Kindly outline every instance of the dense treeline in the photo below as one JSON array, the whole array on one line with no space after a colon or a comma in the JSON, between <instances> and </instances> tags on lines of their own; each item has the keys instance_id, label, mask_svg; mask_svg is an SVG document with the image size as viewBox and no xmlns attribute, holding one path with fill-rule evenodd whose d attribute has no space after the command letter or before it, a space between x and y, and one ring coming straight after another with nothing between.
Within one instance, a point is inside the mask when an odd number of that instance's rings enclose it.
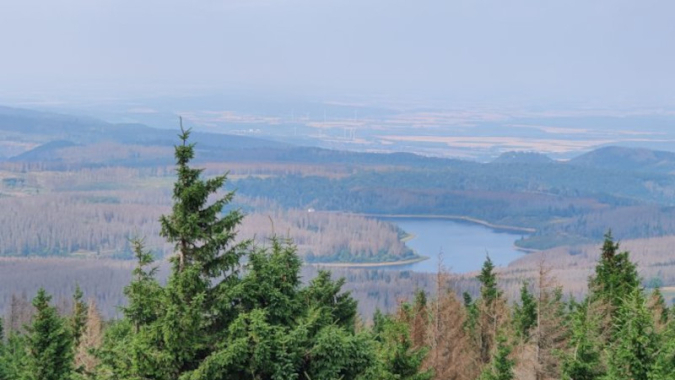
<instances>
[{"instance_id":1,"label":"dense treeline","mask_svg":"<svg viewBox=\"0 0 675 380\"><path fill-rule=\"evenodd\" d=\"M436 277L433 292L420 292L409 302L399 303L396 311L387 315L377 312L367 328L358 321L351 296L339 292L341 283L332 282L327 272L322 273L305 288L295 282L296 293L285 286L287 276L298 271L292 247L278 241L267 251L254 252L240 283L233 292L251 292L253 305L235 307L234 314L253 309L239 320L245 330L227 333L242 333L247 345L231 340L193 371L180 372L187 378L274 378L268 373L276 368L286 375L292 375L294 365L285 361L296 352L311 352L324 362L310 368L339 372L340 364L357 366L355 372L343 378L468 379L668 379L675 375L675 357L673 316L657 289L647 294L640 285L635 266L609 235L589 285L588 296L580 300L566 299L544 262L539 263L537 277L532 281L523 283L516 302L508 302L490 260L486 261L476 283L478 292L457 296L452 280L441 271ZM176 365L182 356L172 356L152 332L172 322L164 313L165 303L182 301L178 284L162 286L154 279L150 257L138 245L139 265L125 291L130 301L119 320L103 323L95 303L85 303L78 289L67 305L50 303L48 294L39 291L30 307L17 301L28 321L25 329L18 327L11 314L5 321L5 338L1 352L0 378L86 379L179 378L171 374L159 373L152 376L133 371L157 369L151 362L158 354L164 365ZM323 312L331 312L333 319L347 315L349 322L336 323L356 335L321 336L321 344L331 344L331 350L340 349L340 343L351 344L351 351L342 351L344 356L320 355L323 346L302 346L311 343L293 340L294 335L280 344L275 331L296 335L295 328L272 323L293 310L293 293L305 302L326 296L335 303ZM178 308L173 317L198 318L187 310ZM130 342L158 352L135 352ZM358 366L364 360L375 369L370 371ZM190 344L199 345L199 339L189 339ZM238 349L232 353L227 347L234 344ZM41 363L66 363L48 367ZM388 377L393 371L405 376ZM224 371L221 377L210 369ZM176 276L176 261L171 276ZM230 357L225 363L215 361ZM171 294L179 299L171 302Z\"/></svg>"}]
</instances>

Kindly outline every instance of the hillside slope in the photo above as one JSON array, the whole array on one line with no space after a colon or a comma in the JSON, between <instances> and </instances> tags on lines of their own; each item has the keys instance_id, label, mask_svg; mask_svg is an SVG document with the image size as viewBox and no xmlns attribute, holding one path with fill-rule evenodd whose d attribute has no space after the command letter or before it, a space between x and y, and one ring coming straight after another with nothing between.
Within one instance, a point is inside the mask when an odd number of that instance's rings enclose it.
<instances>
[{"instance_id":1,"label":"hillside slope","mask_svg":"<svg viewBox=\"0 0 675 380\"><path fill-rule=\"evenodd\" d=\"M656 172L669 173L675 171L675 153L672 152L651 150L643 148L633 148L612 146L597 149L577 157L569 161L570 164L580 166L591 167L610 170L650 172Z\"/></svg>"}]
</instances>

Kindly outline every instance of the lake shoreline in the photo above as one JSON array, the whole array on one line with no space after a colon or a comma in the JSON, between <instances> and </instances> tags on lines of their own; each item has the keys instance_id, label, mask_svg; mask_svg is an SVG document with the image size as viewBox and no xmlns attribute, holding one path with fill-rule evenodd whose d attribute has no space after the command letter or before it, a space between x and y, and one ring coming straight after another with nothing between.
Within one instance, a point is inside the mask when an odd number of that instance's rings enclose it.
<instances>
[{"instance_id":1,"label":"lake shoreline","mask_svg":"<svg viewBox=\"0 0 675 380\"><path fill-rule=\"evenodd\" d=\"M460 223L464 222L468 225L472 225L481 226L489 229L496 233L500 232L514 234L531 233L535 232L535 228L530 228L495 224L482 220L465 216L453 215L430 215L408 214L374 214L352 213L342 213L345 214L356 215L379 219L385 221L389 221L396 224L396 220L404 221L427 220L432 220L456 222ZM389 268L404 267L410 265L417 264L432 259L428 256L420 255L415 248L408 246L417 256L411 259L386 262L352 263L346 262L322 262L306 263L306 265L329 268ZM418 234L404 229L405 234L401 235L400 242L407 243L419 238ZM538 251L519 247L513 241L510 245L513 250L526 254Z\"/></svg>"},{"instance_id":2,"label":"lake shoreline","mask_svg":"<svg viewBox=\"0 0 675 380\"><path fill-rule=\"evenodd\" d=\"M435 215L413 214L363 214L359 213L354 215L364 216L365 217L399 219L435 219L448 220L463 221L484 226L492 229L496 231L511 232L532 234L536 232L535 228L513 226L496 224L483 220L471 217L456 215Z\"/></svg>"},{"instance_id":3,"label":"lake shoreline","mask_svg":"<svg viewBox=\"0 0 675 380\"><path fill-rule=\"evenodd\" d=\"M414 264L419 262L424 261L429 259L429 257L424 256L420 256L415 258L407 260L403 260L388 262L360 263L347 263L343 262L327 263L321 263L317 262L313 263L304 263L308 265L320 267L345 268L375 268L379 267L400 266Z\"/></svg>"}]
</instances>

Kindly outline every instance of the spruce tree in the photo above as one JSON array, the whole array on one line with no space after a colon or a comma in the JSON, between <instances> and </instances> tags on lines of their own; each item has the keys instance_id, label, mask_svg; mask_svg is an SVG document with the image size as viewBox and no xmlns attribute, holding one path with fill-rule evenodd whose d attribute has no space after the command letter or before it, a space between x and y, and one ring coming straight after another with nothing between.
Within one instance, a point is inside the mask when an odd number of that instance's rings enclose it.
<instances>
[{"instance_id":1,"label":"spruce tree","mask_svg":"<svg viewBox=\"0 0 675 380\"><path fill-rule=\"evenodd\" d=\"M478 380L513 380L515 375L514 374L513 368L515 364L514 360L509 358L512 350L508 344L504 336L499 336L496 340L497 345L494 356L489 367L485 368Z\"/></svg>"},{"instance_id":2,"label":"spruce tree","mask_svg":"<svg viewBox=\"0 0 675 380\"><path fill-rule=\"evenodd\" d=\"M577 305L571 315L571 329L567 352L562 360L562 378L565 380L593 380L600 379L605 374L604 365L602 357L602 343L598 335L599 316L594 314L592 310L589 310L590 304L588 300L582 303Z\"/></svg>"},{"instance_id":3,"label":"spruce tree","mask_svg":"<svg viewBox=\"0 0 675 380\"><path fill-rule=\"evenodd\" d=\"M380 366L375 366L369 371L365 377L369 380L393 380L397 379L406 380L428 380L433 377L433 373L430 369L426 370L422 370L422 366L428 351L425 347L416 348L413 343L409 326L405 321L398 320L390 316L382 317L381 314L378 318L378 325L376 339L380 344L377 351L380 356L379 362Z\"/></svg>"},{"instance_id":4,"label":"spruce tree","mask_svg":"<svg viewBox=\"0 0 675 380\"><path fill-rule=\"evenodd\" d=\"M73 304L72 311L69 323L71 332L73 339L73 344L75 348L78 346L82 335L85 329L87 314L87 305L83 299L83 293L79 285L77 285L73 296Z\"/></svg>"},{"instance_id":5,"label":"spruce tree","mask_svg":"<svg viewBox=\"0 0 675 380\"><path fill-rule=\"evenodd\" d=\"M50 305L51 298L42 287L33 301L36 312L32 323L28 328L26 339L26 350L27 354L22 379L27 380L66 380L72 376L73 360L72 336L65 322L57 313L56 308Z\"/></svg>"},{"instance_id":6,"label":"spruce tree","mask_svg":"<svg viewBox=\"0 0 675 380\"><path fill-rule=\"evenodd\" d=\"M10 333L6 340L0 359L0 380L10 380L21 379L24 374L26 362L26 352L25 337L14 333Z\"/></svg>"},{"instance_id":7,"label":"spruce tree","mask_svg":"<svg viewBox=\"0 0 675 380\"><path fill-rule=\"evenodd\" d=\"M315 308L321 311L326 323L331 323L353 332L355 328L357 315L357 303L348 292L343 292L342 289L345 283L345 279L332 280L330 272L321 270L315 278L311 280L308 286L300 290L300 294L301 302L308 308Z\"/></svg>"},{"instance_id":8,"label":"spruce tree","mask_svg":"<svg viewBox=\"0 0 675 380\"><path fill-rule=\"evenodd\" d=\"M480 273L477 277L481 284L481 299L483 303L487 305L491 305L497 298L501 296L501 292L497 286L497 280L496 275L494 272L494 265L491 260L489 256L487 256L481 269Z\"/></svg>"},{"instance_id":9,"label":"spruce tree","mask_svg":"<svg viewBox=\"0 0 675 380\"><path fill-rule=\"evenodd\" d=\"M655 359L661 345L659 337L655 330L651 312L647 308L645 298L640 290L634 290L632 294L628 295L618 311L619 317L623 322L619 328L616 342L609 348L609 360L608 379L620 379L649 380L655 363Z\"/></svg>"},{"instance_id":10,"label":"spruce tree","mask_svg":"<svg viewBox=\"0 0 675 380\"><path fill-rule=\"evenodd\" d=\"M605 236L600 260L595 269L595 276L590 280L589 287L592 300L606 303L610 308L610 315L620 307L625 297L633 293L634 290L640 288L640 282L635 264L630 261L629 251L619 252L619 244L614 241L610 230Z\"/></svg>"},{"instance_id":11,"label":"spruce tree","mask_svg":"<svg viewBox=\"0 0 675 380\"><path fill-rule=\"evenodd\" d=\"M478 308L471 296L468 292L463 292L463 304L467 312L467 317L464 324L464 327L470 335L475 336L476 332L478 320Z\"/></svg>"},{"instance_id":12,"label":"spruce tree","mask_svg":"<svg viewBox=\"0 0 675 380\"><path fill-rule=\"evenodd\" d=\"M225 280L236 277L240 259L250 246L248 240L235 245L236 228L242 221L243 216L238 210L232 210L222 216L224 209L233 199L234 192L227 192L209 205L209 198L219 192L226 182L227 175L217 176L206 180L202 178L203 169L194 168L189 165L195 154L195 145L188 142L192 131L183 129L181 121L180 145L175 147L175 153L178 177L174 185L173 196L174 203L172 214L160 218L162 228L160 234L169 242L175 244L175 255L172 259L175 274L179 274L191 266L199 269L198 279L210 286L215 278L224 276Z\"/></svg>"},{"instance_id":13,"label":"spruce tree","mask_svg":"<svg viewBox=\"0 0 675 380\"><path fill-rule=\"evenodd\" d=\"M224 211L233 193L219 193L226 176L202 179L202 170L191 168L190 163L194 156L194 145L187 142L191 132L181 129L181 144L176 147L177 178L174 190L173 213L162 218L162 235L175 244L176 255L171 258L172 268L166 286L160 286L155 277L151 256L138 241L134 248L138 262L132 283L125 290L129 303L124 310L126 318L107 329L99 356L99 372L106 374L103 378L118 379L203 380L250 379L334 379L355 380L363 377L367 368L377 367L376 344L369 332L355 332L356 302L341 290L344 280L333 281L328 273L322 273L304 289L300 280L301 261L292 242L273 238L269 248L253 247L249 241L235 242L235 231L243 216L237 211ZM245 253L248 258L239 262Z\"/></svg>"},{"instance_id":14,"label":"spruce tree","mask_svg":"<svg viewBox=\"0 0 675 380\"><path fill-rule=\"evenodd\" d=\"M173 198L174 204L171 214L160 218L162 228L160 234L169 242L175 244L175 255L171 258L173 269L166 286L162 300L164 312L160 323L163 351L172 368L164 367L167 372L173 373L172 378L183 372L195 369L218 338L222 338L228 326L236 316L228 290L236 285L239 280L240 257L249 250L250 242L246 241L235 243L236 229L244 216L236 209L223 214L224 210L235 194L229 191L219 197L219 192L226 182L226 174L208 179L202 178L203 170L189 166L195 155L195 145L188 142L191 132L183 128L181 123L180 144L175 149L177 179L174 185Z\"/></svg>"},{"instance_id":15,"label":"spruce tree","mask_svg":"<svg viewBox=\"0 0 675 380\"><path fill-rule=\"evenodd\" d=\"M476 330L474 337L479 351L480 361L484 364L488 364L492 357L495 346L498 331L507 316L507 309L502 294L497 285L497 278L494 272L494 266L488 255L480 273L477 277L481 284L481 296L477 303L477 308L478 314L477 319Z\"/></svg>"},{"instance_id":16,"label":"spruce tree","mask_svg":"<svg viewBox=\"0 0 675 380\"><path fill-rule=\"evenodd\" d=\"M136 266L132 273L132 280L130 284L124 288L124 293L127 299L127 305L121 308L128 321L132 324L135 331L138 332L142 326L146 326L157 320L161 314L161 306L160 304L163 290L155 277L158 269L153 263L154 261L151 253L145 250L142 239L132 239L131 241L136 262Z\"/></svg>"},{"instance_id":17,"label":"spruce tree","mask_svg":"<svg viewBox=\"0 0 675 380\"><path fill-rule=\"evenodd\" d=\"M335 310L351 303L336 302L325 297L334 292L335 284L326 277L309 285L309 289L302 290L299 278L300 261L294 246L274 239L270 250L260 249L251 253L241 281L226 292L236 305L237 317L227 328L225 337L194 371L185 372L184 379L198 380L253 379L356 379L365 374L366 369L377 366L373 341L369 333L355 333L349 328L342 327L334 315L342 315L342 311ZM309 300L307 307L302 303Z\"/></svg>"},{"instance_id":18,"label":"spruce tree","mask_svg":"<svg viewBox=\"0 0 675 380\"><path fill-rule=\"evenodd\" d=\"M521 340L525 341L529 340L531 334L531 330L537 323L537 303L534 296L529 290L529 286L528 282L523 282L520 292L520 305L516 304L514 308L514 315L513 320L517 334Z\"/></svg>"}]
</instances>

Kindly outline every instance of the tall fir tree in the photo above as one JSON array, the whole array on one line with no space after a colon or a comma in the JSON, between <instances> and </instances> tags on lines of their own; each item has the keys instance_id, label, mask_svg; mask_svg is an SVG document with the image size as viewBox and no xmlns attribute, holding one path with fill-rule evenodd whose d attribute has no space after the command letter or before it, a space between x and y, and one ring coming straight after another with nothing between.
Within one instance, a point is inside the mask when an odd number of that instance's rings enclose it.
<instances>
[{"instance_id":1,"label":"tall fir tree","mask_svg":"<svg viewBox=\"0 0 675 380\"><path fill-rule=\"evenodd\" d=\"M494 272L495 267L490 257L488 255L484 262L480 273L477 277L481 284L481 288L480 293L482 302L487 305L491 305L493 303L502 295L497 285L497 278Z\"/></svg>"},{"instance_id":2,"label":"tall fir tree","mask_svg":"<svg viewBox=\"0 0 675 380\"><path fill-rule=\"evenodd\" d=\"M477 313L476 330L474 333L474 339L478 348L480 361L484 365L490 362L495 349L498 332L508 317L507 307L501 291L498 287L497 282L497 277L494 271L494 265L488 255L484 263L480 273L477 277L481 284L481 295L480 299L476 301L477 305Z\"/></svg>"},{"instance_id":3,"label":"tall fir tree","mask_svg":"<svg viewBox=\"0 0 675 380\"><path fill-rule=\"evenodd\" d=\"M175 244L175 254L172 258L173 269L164 292L162 323L163 351L174 368L165 370L173 373L172 378L183 372L196 369L206 353L225 332L228 324L234 320L235 315L226 290L235 286L239 279L240 260L250 246L250 241L235 242L236 228L244 217L238 210L232 210L222 215L225 208L232 200L234 193L229 191L211 202L212 197L217 196L227 179L226 175L206 179L202 178L203 169L191 168L190 163L194 158L195 145L188 142L192 131L183 129L181 121L180 145L175 147L177 179L174 185L173 197L174 203L171 214L160 218L162 236L169 242Z\"/></svg>"},{"instance_id":4,"label":"tall fir tree","mask_svg":"<svg viewBox=\"0 0 675 380\"><path fill-rule=\"evenodd\" d=\"M516 304L514 307L513 323L517 334L522 341L527 342L531 335L531 330L537 323L537 303L534 296L529 289L529 284L527 281L522 284L520 291L520 304Z\"/></svg>"},{"instance_id":5,"label":"tall fir tree","mask_svg":"<svg viewBox=\"0 0 675 380\"><path fill-rule=\"evenodd\" d=\"M355 331L356 302L341 290L344 280L332 281L328 273L322 273L304 289L300 280L301 261L293 243L273 238L269 248L255 248L248 241L236 242L235 231L243 216L237 211L224 212L234 193L219 193L226 176L202 179L202 170L191 168L190 163L194 156L194 145L187 142L191 132L181 129L181 144L176 146L177 178L174 190L173 213L161 218L163 236L175 244L176 255L172 257L172 269L165 287L157 282L151 256L138 241L134 245L138 263L132 282L124 291L129 300L124 320L114 323L106 332L103 345L99 351L100 371L105 379L209 380L242 379L334 379L354 380L365 375L368 368L379 365L375 350L376 345L370 333ZM245 253L248 258L239 262Z\"/></svg>"},{"instance_id":6,"label":"tall fir tree","mask_svg":"<svg viewBox=\"0 0 675 380\"><path fill-rule=\"evenodd\" d=\"M83 298L85 297L79 285L77 285L73 296L73 301L72 310L69 322L69 325L73 339L73 346L76 348L79 344L81 337L84 332L87 318L87 305Z\"/></svg>"},{"instance_id":7,"label":"tall fir tree","mask_svg":"<svg viewBox=\"0 0 675 380\"><path fill-rule=\"evenodd\" d=\"M72 376L73 366L73 339L65 320L57 314L56 308L50 305L51 298L42 287L33 301L36 313L26 335L26 358L21 380L66 380Z\"/></svg>"},{"instance_id":8,"label":"tall fir tree","mask_svg":"<svg viewBox=\"0 0 675 380\"><path fill-rule=\"evenodd\" d=\"M231 210L224 216L220 215L235 196L233 192L227 192L209 205L210 197L218 193L224 185L227 179L226 174L205 180L202 177L203 169L194 168L189 165L195 154L195 145L188 142L192 131L183 129L181 120L181 145L175 146L175 152L178 177L174 185L173 196L174 203L172 214L160 218L162 228L160 234L169 242L175 244L174 273L179 274L191 266L199 268L198 279L210 286L215 278L223 276L227 279L236 277L240 259L247 251L250 245L249 240L235 244L236 228L242 221L243 216L238 210Z\"/></svg>"},{"instance_id":9,"label":"tall fir tree","mask_svg":"<svg viewBox=\"0 0 675 380\"><path fill-rule=\"evenodd\" d=\"M591 300L596 302L598 301L606 303L610 309L610 318L621 305L625 297L633 293L634 290L640 288L640 281L635 264L630 261L629 252L625 251L619 252L620 244L615 242L610 230L605 236L600 260L595 269L595 275L589 280L589 288Z\"/></svg>"}]
</instances>

